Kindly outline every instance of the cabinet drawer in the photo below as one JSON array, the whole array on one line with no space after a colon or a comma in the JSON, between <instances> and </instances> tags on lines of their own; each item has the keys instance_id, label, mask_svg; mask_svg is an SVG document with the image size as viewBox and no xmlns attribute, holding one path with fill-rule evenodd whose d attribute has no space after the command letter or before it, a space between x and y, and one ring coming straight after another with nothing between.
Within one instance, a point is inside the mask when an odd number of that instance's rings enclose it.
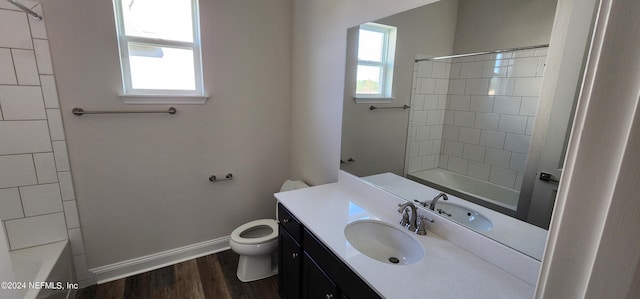
<instances>
[{"instance_id":1,"label":"cabinet drawer","mask_svg":"<svg viewBox=\"0 0 640 299\"><path fill-rule=\"evenodd\" d=\"M302 236L302 225L283 205L279 203L278 206L278 220L281 226L286 229L288 233L292 236L294 240L300 244Z\"/></svg>"},{"instance_id":2,"label":"cabinet drawer","mask_svg":"<svg viewBox=\"0 0 640 299\"><path fill-rule=\"evenodd\" d=\"M310 232L305 227L303 235L303 239L304 249L315 262L318 266L322 268L328 277L333 281L337 283L337 287L349 298L382 298L374 291L368 285L337 257Z\"/></svg>"}]
</instances>

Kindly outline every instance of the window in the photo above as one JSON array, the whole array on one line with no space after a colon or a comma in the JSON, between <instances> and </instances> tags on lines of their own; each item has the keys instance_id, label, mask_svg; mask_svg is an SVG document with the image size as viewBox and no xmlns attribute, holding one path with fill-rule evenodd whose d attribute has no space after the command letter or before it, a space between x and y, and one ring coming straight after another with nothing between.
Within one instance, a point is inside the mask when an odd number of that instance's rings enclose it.
<instances>
[{"instance_id":1,"label":"window","mask_svg":"<svg viewBox=\"0 0 640 299\"><path fill-rule=\"evenodd\" d=\"M358 44L358 56L356 82L356 98L392 98L392 89L394 58L395 53L396 27L373 23L367 23L359 27Z\"/></svg>"},{"instance_id":2,"label":"window","mask_svg":"<svg viewBox=\"0 0 640 299\"><path fill-rule=\"evenodd\" d=\"M166 102L179 103L191 101L204 103L205 98L203 89L198 10L198 0L114 0L115 12L120 54L123 83L123 99L127 102L144 102L151 103Z\"/></svg>"}]
</instances>

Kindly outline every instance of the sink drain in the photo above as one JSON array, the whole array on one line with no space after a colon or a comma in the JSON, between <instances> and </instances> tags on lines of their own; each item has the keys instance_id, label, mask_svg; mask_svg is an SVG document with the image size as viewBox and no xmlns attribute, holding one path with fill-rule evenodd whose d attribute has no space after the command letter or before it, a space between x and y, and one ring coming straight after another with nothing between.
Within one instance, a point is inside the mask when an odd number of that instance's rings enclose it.
<instances>
[{"instance_id":1,"label":"sink drain","mask_svg":"<svg viewBox=\"0 0 640 299\"><path fill-rule=\"evenodd\" d=\"M396 264L399 263L399 259L395 257L389 257L389 259L388 260L392 263Z\"/></svg>"}]
</instances>

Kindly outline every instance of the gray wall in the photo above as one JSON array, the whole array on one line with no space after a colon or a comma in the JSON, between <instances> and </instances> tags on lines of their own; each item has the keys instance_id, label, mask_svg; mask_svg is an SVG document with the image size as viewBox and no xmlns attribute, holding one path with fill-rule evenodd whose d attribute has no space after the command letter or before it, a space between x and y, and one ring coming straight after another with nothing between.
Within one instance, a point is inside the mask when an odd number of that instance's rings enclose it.
<instances>
[{"instance_id":1,"label":"gray wall","mask_svg":"<svg viewBox=\"0 0 640 299\"><path fill-rule=\"evenodd\" d=\"M467 0L460 0L458 16L458 23L456 29L456 38L454 46L454 54L518 47L549 43L550 36L556 9L557 0L495 0L489 1Z\"/></svg>"},{"instance_id":2,"label":"gray wall","mask_svg":"<svg viewBox=\"0 0 640 299\"><path fill-rule=\"evenodd\" d=\"M168 107L124 105L118 95L121 91L121 79L112 5L112 1L82 1L60 0L45 2L45 10L64 123L68 138L71 168L74 173L81 222L85 240L88 268L94 268L184 246L228 236L235 227L250 220L275 217L275 201L272 195L289 175L291 108L290 98L291 42L291 1L285 0L264 2L223 0L219 1L200 1L200 7L205 90L211 97L205 105L176 105L177 115L99 115L78 117L71 114L73 106L88 109L143 109ZM229 172L233 173L234 181L210 183L207 177L212 174L223 176Z\"/></svg>"}]
</instances>

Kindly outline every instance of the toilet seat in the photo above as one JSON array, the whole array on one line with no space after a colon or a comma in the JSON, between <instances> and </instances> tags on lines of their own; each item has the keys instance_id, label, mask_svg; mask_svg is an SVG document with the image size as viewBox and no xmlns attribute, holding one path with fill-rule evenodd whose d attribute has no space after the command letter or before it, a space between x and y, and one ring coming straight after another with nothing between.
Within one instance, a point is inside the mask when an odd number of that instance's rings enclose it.
<instances>
[{"instance_id":1,"label":"toilet seat","mask_svg":"<svg viewBox=\"0 0 640 299\"><path fill-rule=\"evenodd\" d=\"M238 243L238 244L251 245L264 243L276 239L278 236L278 226L277 222L273 219L259 219L244 224L233 230L230 237L232 241ZM241 236L244 232L260 226L268 226L272 231L268 234L263 236L252 238L246 238Z\"/></svg>"}]
</instances>

